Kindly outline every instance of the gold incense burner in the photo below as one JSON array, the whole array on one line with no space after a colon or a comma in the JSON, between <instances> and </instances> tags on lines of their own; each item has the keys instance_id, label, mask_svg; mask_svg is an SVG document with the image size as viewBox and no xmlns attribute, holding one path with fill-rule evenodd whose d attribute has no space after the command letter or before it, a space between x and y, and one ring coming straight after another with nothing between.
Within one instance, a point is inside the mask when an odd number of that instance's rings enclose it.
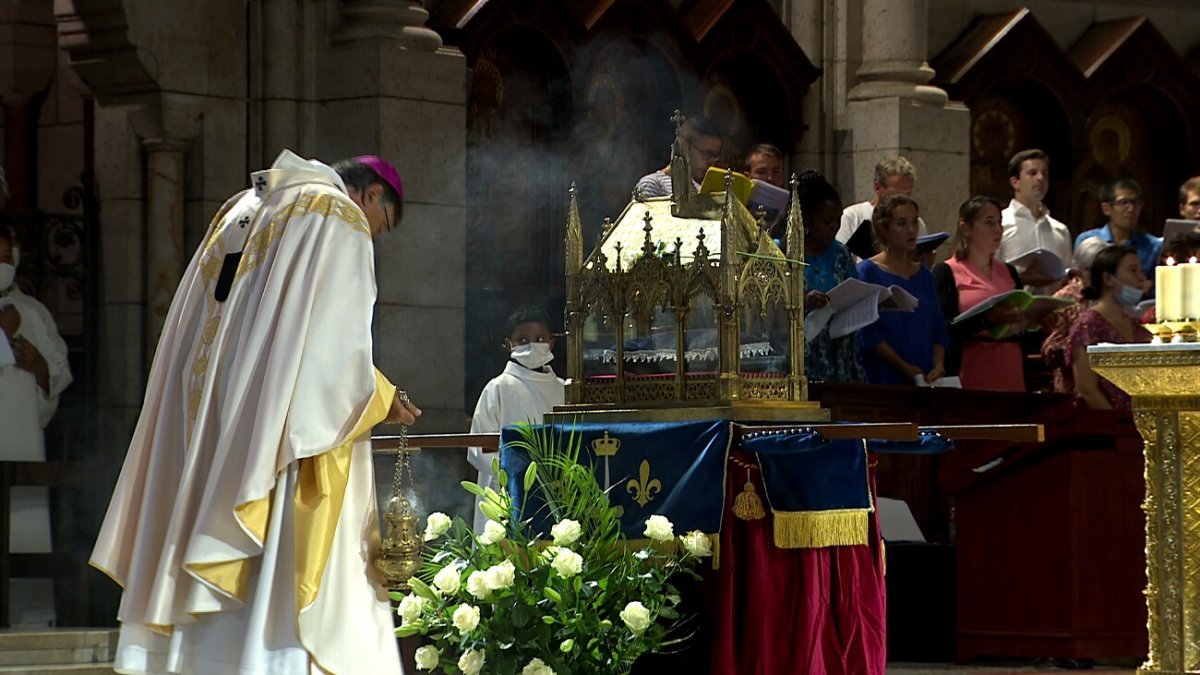
<instances>
[{"instance_id":1,"label":"gold incense burner","mask_svg":"<svg viewBox=\"0 0 1200 675\"><path fill-rule=\"evenodd\" d=\"M802 261L787 258L733 191L729 174L723 192L697 193L693 185L678 113L671 162L672 196L645 199L636 194L614 222L607 221L596 248L585 258L575 187L571 187L566 239L566 310L569 382L566 389L566 405L555 408L546 421L568 420L581 413L602 414L609 420L724 418L768 420L825 420L828 413L808 400L804 364L803 308L804 284ZM803 228L794 181L786 231L787 250L798 258L804 250Z\"/></svg>"},{"instance_id":2,"label":"gold incense burner","mask_svg":"<svg viewBox=\"0 0 1200 675\"><path fill-rule=\"evenodd\" d=\"M385 526L379 554L374 563L376 567L383 576L389 589L404 592L411 590L408 581L419 571L422 562L421 551L423 540L419 525L420 517L408 497L413 489L413 477L411 463L411 455L420 449L407 447L407 429L402 427L401 441L398 448L392 488L384 513Z\"/></svg>"}]
</instances>

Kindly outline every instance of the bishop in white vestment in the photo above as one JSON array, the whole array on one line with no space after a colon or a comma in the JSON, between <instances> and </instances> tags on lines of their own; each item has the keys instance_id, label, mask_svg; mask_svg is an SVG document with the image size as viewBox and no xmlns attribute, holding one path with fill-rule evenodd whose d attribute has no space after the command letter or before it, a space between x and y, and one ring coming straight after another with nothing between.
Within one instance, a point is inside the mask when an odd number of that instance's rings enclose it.
<instances>
[{"instance_id":1,"label":"bishop in white vestment","mask_svg":"<svg viewBox=\"0 0 1200 675\"><path fill-rule=\"evenodd\" d=\"M395 221L403 191L394 167L376 157L362 157L330 167L284 151L270 169L252 174L251 188L233 197L219 211L179 284L154 358L141 415L90 563L123 585L116 670L125 673L293 673L384 674L401 672L389 602L373 566L379 538L369 435L374 424L387 420L411 423L419 413L372 364L372 315L376 292L372 239Z\"/></svg>"}]
</instances>

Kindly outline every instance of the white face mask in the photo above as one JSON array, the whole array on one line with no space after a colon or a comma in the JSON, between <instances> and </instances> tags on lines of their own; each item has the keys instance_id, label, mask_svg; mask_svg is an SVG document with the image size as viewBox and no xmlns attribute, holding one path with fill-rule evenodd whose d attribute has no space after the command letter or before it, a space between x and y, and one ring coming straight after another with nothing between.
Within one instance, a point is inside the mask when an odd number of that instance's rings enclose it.
<instances>
[{"instance_id":1,"label":"white face mask","mask_svg":"<svg viewBox=\"0 0 1200 675\"><path fill-rule=\"evenodd\" d=\"M549 343L530 343L517 346L511 349L510 356L523 366L532 369L539 369L551 362L553 357Z\"/></svg>"},{"instance_id":2,"label":"white face mask","mask_svg":"<svg viewBox=\"0 0 1200 675\"><path fill-rule=\"evenodd\" d=\"M0 263L0 291L6 291L11 287L15 279L15 273L16 269L14 265L7 263Z\"/></svg>"}]
</instances>

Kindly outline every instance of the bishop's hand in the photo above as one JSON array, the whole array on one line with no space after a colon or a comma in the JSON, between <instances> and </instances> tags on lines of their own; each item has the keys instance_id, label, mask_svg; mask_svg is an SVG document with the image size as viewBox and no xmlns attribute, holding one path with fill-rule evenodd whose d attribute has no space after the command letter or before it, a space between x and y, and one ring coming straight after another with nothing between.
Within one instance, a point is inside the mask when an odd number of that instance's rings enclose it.
<instances>
[{"instance_id":1,"label":"bishop's hand","mask_svg":"<svg viewBox=\"0 0 1200 675\"><path fill-rule=\"evenodd\" d=\"M411 426L422 413L421 409L414 405L409 399L408 395L402 390L397 390L387 417L383 420L385 424L401 424L407 426Z\"/></svg>"}]
</instances>

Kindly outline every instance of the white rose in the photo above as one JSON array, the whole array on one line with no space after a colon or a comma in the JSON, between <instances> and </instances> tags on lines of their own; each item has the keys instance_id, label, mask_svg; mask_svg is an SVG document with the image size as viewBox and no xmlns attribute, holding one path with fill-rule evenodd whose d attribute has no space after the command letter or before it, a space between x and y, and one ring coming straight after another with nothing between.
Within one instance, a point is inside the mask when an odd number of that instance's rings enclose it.
<instances>
[{"instance_id":1,"label":"white rose","mask_svg":"<svg viewBox=\"0 0 1200 675\"><path fill-rule=\"evenodd\" d=\"M447 565L436 574L433 580L433 585L444 594L448 595L452 595L458 591L461 582L460 571L451 565Z\"/></svg>"},{"instance_id":2,"label":"white rose","mask_svg":"<svg viewBox=\"0 0 1200 675\"><path fill-rule=\"evenodd\" d=\"M650 538L659 541L671 541L674 537L672 524L666 517L659 515L653 515L648 518L646 522L645 535Z\"/></svg>"},{"instance_id":3,"label":"white rose","mask_svg":"<svg viewBox=\"0 0 1200 675\"><path fill-rule=\"evenodd\" d=\"M415 653L415 662L418 670L432 670L439 665L439 659L440 655L436 647L429 645L425 645L418 648Z\"/></svg>"},{"instance_id":4,"label":"white rose","mask_svg":"<svg viewBox=\"0 0 1200 675\"><path fill-rule=\"evenodd\" d=\"M444 513L438 512L433 512L427 517L426 528L423 537L424 541L430 541L439 537L446 533L450 528L452 521L450 517Z\"/></svg>"},{"instance_id":5,"label":"white rose","mask_svg":"<svg viewBox=\"0 0 1200 675\"><path fill-rule=\"evenodd\" d=\"M499 564L491 567L485 572L485 582L487 587L491 590L503 590L513 585L515 578L515 567L512 562L507 560Z\"/></svg>"},{"instance_id":6,"label":"white rose","mask_svg":"<svg viewBox=\"0 0 1200 675\"><path fill-rule=\"evenodd\" d=\"M487 584L486 579L487 574L483 571L473 571L468 577L466 585L469 593L476 598L482 600L486 598L490 593L490 589Z\"/></svg>"},{"instance_id":7,"label":"white rose","mask_svg":"<svg viewBox=\"0 0 1200 675\"><path fill-rule=\"evenodd\" d=\"M582 556L568 549L558 549L551 565L562 578L569 578L578 574L582 571L582 567L583 561Z\"/></svg>"},{"instance_id":8,"label":"white rose","mask_svg":"<svg viewBox=\"0 0 1200 675\"><path fill-rule=\"evenodd\" d=\"M707 557L712 555L712 546L710 538L699 530L695 530L679 537L687 553L695 557Z\"/></svg>"},{"instance_id":9,"label":"white rose","mask_svg":"<svg viewBox=\"0 0 1200 675\"><path fill-rule=\"evenodd\" d=\"M625 608L620 612L620 617L627 626L635 633L641 634L651 623L650 614L646 607L636 600L627 604Z\"/></svg>"},{"instance_id":10,"label":"white rose","mask_svg":"<svg viewBox=\"0 0 1200 675\"><path fill-rule=\"evenodd\" d=\"M456 608L452 616L452 623L463 635L473 630L478 626L480 618L480 608L473 606L464 604Z\"/></svg>"},{"instance_id":11,"label":"white rose","mask_svg":"<svg viewBox=\"0 0 1200 675\"><path fill-rule=\"evenodd\" d=\"M397 614L403 619L402 623L406 625L414 622L419 619L424 607L424 599L412 593L410 593L401 600L397 609Z\"/></svg>"},{"instance_id":12,"label":"white rose","mask_svg":"<svg viewBox=\"0 0 1200 675\"><path fill-rule=\"evenodd\" d=\"M457 662L458 668L462 671L464 675L478 675L481 671L485 661L485 652L481 650L471 649L463 653Z\"/></svg>"},{"instance_id":13,"label":"white rose","mask_svg":"<svg viewBox=\"0 0 1200 675\"><path fill-rule=\"evenodd\" d=\"M565 519L555 524L551 529L551 534L556 545L563 546L568 546L576 542L580 537L582 532L580 522L569 519Z\"/></svg>"},{"instance_id":14,"label":"white rose","mask_svg":"<svg viewBox=\"0 0 1200 675\"><path fill-rule=\"evenodd\" d=\"M555 675L555 671L547 665L539 658L534 657L522 670L520 675Z\"/></svg>"},{"instance_id":15,"label":"white rose","mask_svg":"<svg viewBox=\"0 0 1200 675\"><path fill-rule=\"evenodd\" d=\"M489 545L497 543L504 540L506 535L506 531L503 525L493 520L488 520L481 535L479 535L478 540L485 545Z\"/></svg>"}]
</instances>

